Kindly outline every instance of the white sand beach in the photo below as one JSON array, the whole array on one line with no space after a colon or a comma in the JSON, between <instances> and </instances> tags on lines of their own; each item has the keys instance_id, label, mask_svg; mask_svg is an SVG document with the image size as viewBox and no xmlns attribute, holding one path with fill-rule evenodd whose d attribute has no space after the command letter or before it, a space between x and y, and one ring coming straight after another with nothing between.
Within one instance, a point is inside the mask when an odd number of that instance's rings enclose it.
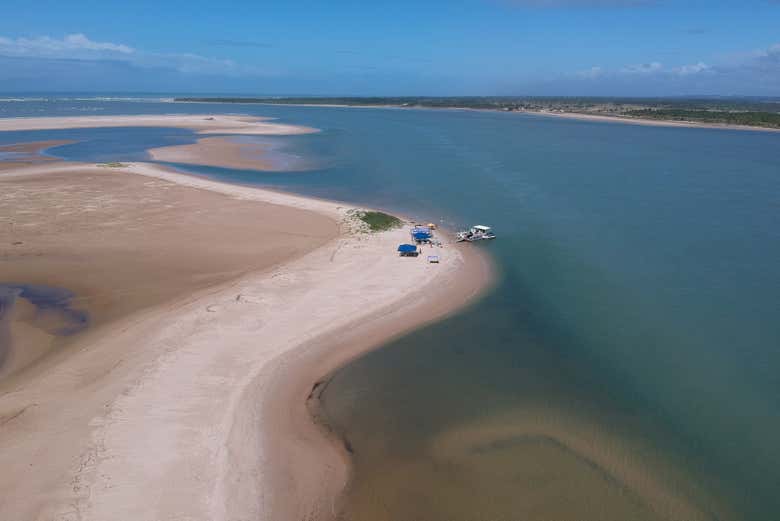
<instances>
[{"instance_id":1,"label":"white sand beach","mask_svg":"<svg viewBox=\"0 0 780 521\"><path fill-rule=\"evenodd\" d=\"M186 189L218 197L198 205L259 205L272 225L297 234L313 215L326 226L314 239L274 256L271 264L260 262L247 272L228 273L218 285L192 285L196 289L108 320L80 335L65 349L0 382L0 509L3 519L76 520L159 520L312 519L329 517L350 472L342 448L314 422L305 403L314 384L350 358L412 328L464 306L491 282L490 262L473 247L447 244L435 249L442 263L429 265L424 258L398 258L394 248L409 235L405 228L373 234L365 233L347 214L349 207L335 203L196 178L140 162L117 168L57 162L0 171L3 187L53 176L118 176L154 182L162 206L167 205L165 190ZM261 226L255 238L271 252L275 240L284 249L284 234L264 233ZM72 225L89 235L94 220ZM3 239L13 240L19 226L1 232ZM327 239L328 222L339 224L336 235ZM40 192L55 207L57 191ZM149 225L147 233L177 235ZM85 199L108 195L84 192ZM241 124L229 119L214 125ZM207 206L200 218L210 218Z\"/></svg>"},{"instance_id":2,"label":"white sand beach","mask_svg":"<svg viewBox=\"0 0 780 521\"><path fill-rule=\"evenodd\" d=\"M234 115L184 115L172 114L168 115L87 116L6 118L0 118L0 131L14 131L47 130L79 128L126 127L154 127L185 128L194 130L201 134L286 135L302 134L318 132L313 128L272 122L272 118Z\"/></svg>"}]
</instances>

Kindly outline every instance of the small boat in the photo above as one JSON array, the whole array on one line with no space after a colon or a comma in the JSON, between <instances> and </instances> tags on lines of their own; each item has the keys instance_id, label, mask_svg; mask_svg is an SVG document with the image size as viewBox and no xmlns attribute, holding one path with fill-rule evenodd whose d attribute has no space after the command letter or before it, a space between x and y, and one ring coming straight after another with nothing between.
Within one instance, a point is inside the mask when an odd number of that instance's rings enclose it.
<instances>
[{"instance_id":1,"label":"small boat","mask_svg":"<svg viewBox=\"0 0 780 521\"><path fill-rule=\"evenodd\" d=\"M492 231L490 227L483 225L476 225L467 230L458 232L457 237L457 242L464 242L462 241L472 242L480 240L496 239L496 235Z\"/></svg>"}]
</instances>

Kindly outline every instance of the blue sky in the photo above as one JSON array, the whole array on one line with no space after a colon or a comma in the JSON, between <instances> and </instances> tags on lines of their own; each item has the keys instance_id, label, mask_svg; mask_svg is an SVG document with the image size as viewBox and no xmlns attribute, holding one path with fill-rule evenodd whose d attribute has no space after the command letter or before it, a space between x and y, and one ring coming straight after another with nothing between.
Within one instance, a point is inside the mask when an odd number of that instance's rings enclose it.
<instances>
[{"instance_id":1,"label":"blue sky","mask_svg":"<svg viewBox=\"0 0 780 521\"><path fill-rule=\"evenodd\" d=\"M0 22L0 91L122 91L269 94L367 95L761 95L780 96L780 0L679 1L671 0L495 0L362 2L340 1L234 2L172 1L57 1L3 0Z\"/></svg>"}]
</instances>

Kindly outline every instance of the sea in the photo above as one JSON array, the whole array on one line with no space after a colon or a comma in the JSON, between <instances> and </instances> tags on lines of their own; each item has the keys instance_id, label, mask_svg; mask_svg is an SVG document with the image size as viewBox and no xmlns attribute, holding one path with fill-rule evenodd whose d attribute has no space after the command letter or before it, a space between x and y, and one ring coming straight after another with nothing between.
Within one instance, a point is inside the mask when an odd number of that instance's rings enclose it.
<instances>
[{"instance_id":1,"label":"sea","mask_svg":"<svg viewBox=\"0 0 780 521\"><path fill-rule=\"evenodd\" d=\"M45 116L236 113L267 116L322 129L319 134L263 138L293 166L278 173L177 165L182 170L224 181L262 186L380 208L453 229L474 224L491 225L499 238L489 243L461 245L486 250L497 266L497 282L482 298L449 318L413 332L351 362L334 374L322 396L327 422L351 450L354 476L336 515L344 521L477 521L780 520L780 132L648 126L485 111L181 103L163 95L28 95L0 96L0 117ZM0 132L0 145L60 138L77 142L47 150L52 156L82 161L139 161L149 147L193 142L197 136L183 129L129 128Z\"/></svg>"}]
</instances>

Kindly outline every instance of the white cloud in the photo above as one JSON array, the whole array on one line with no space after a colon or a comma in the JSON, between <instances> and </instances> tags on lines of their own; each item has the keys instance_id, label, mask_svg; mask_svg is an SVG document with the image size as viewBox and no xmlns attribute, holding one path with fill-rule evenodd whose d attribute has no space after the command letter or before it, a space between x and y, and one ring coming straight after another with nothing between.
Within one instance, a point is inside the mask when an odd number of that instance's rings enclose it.
<instances>
[{"instance_id":1,"label":"white cloud","mask_svg":"<svg viewBox=\"0 0 780 521\"><path fill-rule=\"evenodd\" d=\"M48 36L10 38L0 36L0 56L33 59L61 59L91 61L118 61L145 68L162 68L189 74L208 74L232 76L265 75L264 71L256 67L239 64L231 60L207 57L191 53L168 53L146 52L121 43L93 41L82 33L68 34L61 39Z\"/></svg>"},{"instance_id":2,"label":"white cloud","mask_svg":"<svg viewBox=\"0 0 780 521\"><path fill-rule=\"evenodd\" d=\"M672 69L672 72L683 76L692 75L698 74L710 71L713 68L701 61L695 64L685 65Z\"/></svg>"},{"instance_id":3,"label":"white cloud","mask_svg":"<svg viewBox=\"0 0 780 521\"><path fill-rule=\"evenodd\" d=\"M621 69L621 72L629 74L652 74L657 73L663 71L663 65L659 62L653 62L649 63L631 65L627 66Z\"/></svg>"},{"instance_id":4,"label":"white cloud","mask_svg":"<svg viewBox=\"0 0 780 521\"><path fill-rule=\"evenodd\" d=\"M0 37L0 54L7 56L18 57L45 58L86 58L110 54L129 55L135 53L135 49L126 45L107 42L97 42L91 40L83 34L78 33L68 35L61 39L52 38L48 36L44 36L32 38L13 38Z\"/></svg>"},{"instance_id":5,"label":"white cloud","mask_svg":"<svg viewBox=\"0 0 780 521\"><path fill-rule=\"evenodd\" d=\"M135 52L133 48L122 44L118 44L107 42L96 42L91 40L81 33L77 33L75 34L67 35L62 42L66 47L81 49L98 50L115 51L120 53L127 54ZM48 39L51 41L57 41L55 40Z\"/></svg>"},{"instance_id":6,"label":"white cloud","mask_svg":"<svg viewBox=\"0 0 780 521\"><path fill-rule=\"evenodd\" d=\"M527 7L547 8L568 7L636 7L651 6L657 3L657 0L505 0L505 3L516 6Z\"/></svg>"},{"instance_id":7,"label":"white cloud","mask_svg":"<svg viewBox=\"0 0 780 521\"><path fill-rule=\"evenodd\" d=\"M599 67L572 71L558 77L558 86L571 95L587 92L602 95L606 93L628 93L648 95L726 94L763 95L780 96L780 42L763 48L709 58L705 61L693 61L689 63L666 65L658 61L623 66Z\"/></svg>"},{"instance_id":8,"label":"white cloud","mask_svg":"<svg viewBox=\"0 0 780 521\"><path fill-rule=\"evenodd\" d=\"M754 60L758 66L772 69L780 69L780 43L773 45L766 49L755 53L755 57Z\"/></svg>"},{"instance_id":9,"label":"white cloud","mask_svg":"<svg viewBox=\"0 0 780 521\"><path fill-rule=\"evenodd\" d=\"M211 58L189 53L142 53L132 60L136 65L147 67L155 67L171 69L184 73L227 75L231 76L235 75L258 74L262 72L257 68L238 64L232 60Z\"/></svg>"},{"instance_id":10,"label":"white cloud","mask_svg":"<svg viewBox=\"0 0 780 521\"><path fill-rule=\"evenodd\" d=\"M582 78L590 79L594 79L602 76L605 71L600 66L594 66L590 68L579 72L575 74Z\"/></svg>"},{"instance_id":11,"label":"white cloud","mask_svg":"<svg viewBox=\"0 0 780 521\"><path fill-rule=\"evenodd\" d=\"M650 63L637 64L625 66L616 72L623 75L654 75L658 76L663 75L670 75L689 76L714 71L710 65L700 61L694 64L688 64L671 68L666 67L660 62L655 61ZM599 68L593 68L598 70L598 75L601 76L608 73L608 71L603 71ZM581 72L577 74L584 77L594 77Z\"/></svg>"}]
</instances>

